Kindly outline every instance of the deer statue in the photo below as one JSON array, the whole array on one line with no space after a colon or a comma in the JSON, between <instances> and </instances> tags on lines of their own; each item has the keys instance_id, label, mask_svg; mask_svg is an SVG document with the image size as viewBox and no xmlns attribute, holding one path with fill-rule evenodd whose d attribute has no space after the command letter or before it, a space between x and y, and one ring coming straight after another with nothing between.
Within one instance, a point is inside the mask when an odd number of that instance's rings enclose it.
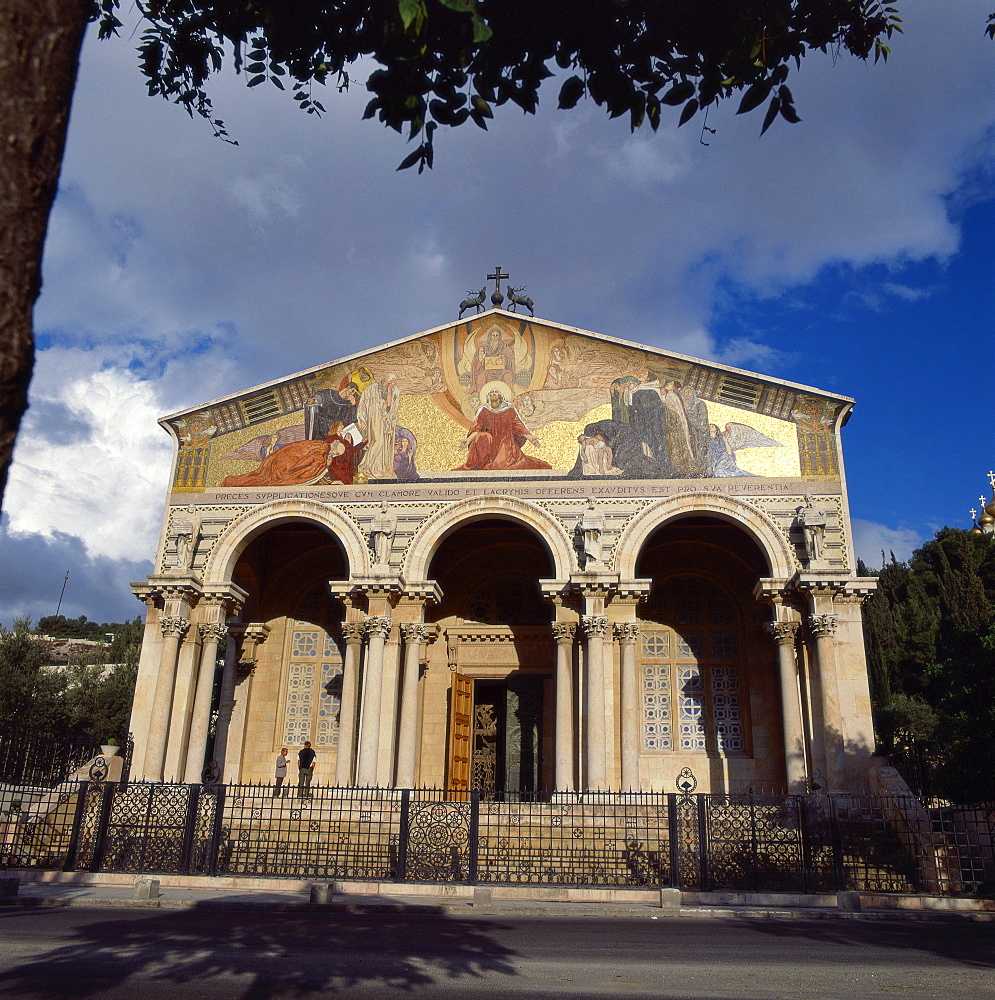
<instances>
[{"instance_id":1,"label":"deer statue","mask_svg":"<svg viewBox=\"0 0 995 1000\"><path fill-rule=\"evenodd\" d=\"M511 304L511 311L515 311L515 305L521 305L529 310L530 316L534 316L533 308L534 304L531 298L520 294L526 290L525 285L517 289L509 285L507 288L509 300Z\"/></svg>"},{"instance_id":2,"label":"deer statue","mask_svg":"<svg viewBox=\"0 0 995 1000\"><path fill-rule=\"evenodd\" d=\"M462 318L464 312L471 307L476 307L476 312L480 312L486 296L486 285L475 294L471 291L468 292L468 297L461 302L459 306L459 314L458 318Z\"/></svg>"}]
</instances>

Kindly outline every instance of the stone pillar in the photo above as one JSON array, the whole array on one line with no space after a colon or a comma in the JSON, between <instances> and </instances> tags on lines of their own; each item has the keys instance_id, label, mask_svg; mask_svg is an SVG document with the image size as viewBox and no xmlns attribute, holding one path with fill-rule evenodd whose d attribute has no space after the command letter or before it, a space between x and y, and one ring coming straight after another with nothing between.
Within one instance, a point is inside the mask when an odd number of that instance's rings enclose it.
<instances>
[{"instance_id":1,"label":"stone pillar","mask_svg":"<svg viewBox=\"0 0 995 1000\"><path fill-rule=\"evenodd\" d=\"M344 622L341 626L346 645L343 667L342 689L339 714L338 745L336 761L335 782L338 787L347 787L353 784L353 768L355 757L355 739L358 693L358 679L362 641L365 623L361 622Z\"/></svg>"},{"instance_id":2,"label":"stone pillar","mask_svg":"<svg viewBox=\"0 0 995 1000\"><path fill-rule=\"evenodd\" d=\"M217 729L215 744L215 758L222 767L223 781L229 782L234 780L230 773L228 752L229 744L228 738L235 701L235 691L237 647L230 628L226 641L224 669L219 703Z\"/></svg>"},{"instance_id":3,"label":"stone pillar","mask_svg":"<svg viewBox=\"0 0 995 1000\"><path fill-rule=\"evenodd\" d=\"M423 643L429 640L436 628L426 624L402 624L401 629L405 645L401 691L400 722L397 751L397 760L395 788L413 788L415 783L416 762L419 719L418 685L421 648Z\"/></svg>"},{"instance_id":4,"label":"stone pillar","mask_svg":"<svg viewBox=\"0 0 995 1000\"><path fill-rule=\"evenodd\" d=\"M159 623L160 605L158 592L150 586L133 584L132 590L145 606L146 611L138 670L128 729L134 739L133 758L131 774L135 780L145 780L144 766L149 728L149 716L152 708L163 639Z\"/></svg>"},{"instance_id":5,"label":"stone pillar","mask_svg":"<svg viewBox=\"0 0 995 1000\"><path fill-rule=\"evenodd\" d=\"M832 614L812 614L808 620L809 633L814 637L821 698L822 720L826 762L827 792L844 791L844 775L845 771L843 725L839 699L835 657L834 638L838 621L837 616Z\"/></svg>"},{"instance_id":6,"label":"stone pillar","mask_svg":"<svg viewBox=\"0 0 995 1000\"><path fill-rule=\"evenodd\" d=\"M227 638L227 627L222 621L216 621L198 625L202 639L201 658L198 672L184 779L187 784L200 783L204 769L210 722L210 714L219 644ZM224 615L223 607L216 613Z\"/></svg>"},{"instance_id":7,"label":"stone pillar","mask_svg":"<svg viewBox=\"0 0 995 1000\"><path fill-rule=\"evenodd\" d=\"M799 623L795 621L776 621L767 624L767 629L777 645L787 788L788 794L803 794L806 790L806 761L804 731L795 648L795 644Z\"/></svg>"},{"instance_id":8,"label":"stone pillar","mask_svg":"<svg viewBox=\"0 0 995 1000\"><path fill-rule=\"evenodd\" d=\"M614 624L614 635L620 644L621 654L620 663L621 703L620 717L621 727L621 787L623 791L638 791L640 786L638 769L641 714L640 709L640 679L637 672L636 645L639 633L639 625L636 621Z\"/></svg>"},{"instance_id":9,"label":"stone pillar","mask_svg":"<svg viewBox=\"0 0 995 1000\"><path fill-rule=\"evenodd\" d=\"M556 622L551 626L556 644L555 717L555 790L560 791L574 791L576 787L574 763L575 759L575 745L573 719L573 647L576 628L572 623Z\"/></svg>"},{"instance_id":10,"label":"stone pillar","mask_svg":"<svg viewBox=\"0 0 995 1000\"><path fill-rule=\"evenodd\" d=\"M264 623L247 623L233 626L231 630L239 640L240 648L234 664L234 678L233 705L227 733L225 779L230 782L239 781L241 777L241 763L246 723L247 707L251 691L251 683L256 664L256 651L258 646L269 634L269 626Z\"/></svg>"},{"instance_id":11,"label":"stone pillar","mask_svg":"<svg viewBox=\"0 0 995 1000\"><path fill-rule=\"evenodd\" d=\"M380 726L380 711L382 690L384 647L392 626L392 619L388 616L371 616L366 619L367 651L363 683L361 723L357 785L371 787L377 784Z\"/></svg>"},{"instance_id":12,"label":"stone pillar","mask_svg":"<svg viewBox=\"0 0 995 1000\"><path fill-rule=\"evenodd\" d=\"M385 641L381 682L380 722L379 729L377 777L376 783L377 787L391 787L395 771L396 755L396 739L398 734L399 694L402 673L401 666L401 637L399 629L393 629Z\"/></svg>"},{"instance_id":13,"label":"stone pillar","mask_svg":"<svg viewBox=\"0 0 995 1000\"><path fill-rule=\"evenodd\" d=\"M580 619L585 636L585 685L587 714L585 740L585 752L586 770L584 784L586 790L596 791L607 789L607 740L605 706L604 640L608 630L608 618L602 615L585 615Z\"/></svg>"},{"instance_id":14,"label":"stone pillar","mask_svg":"<svg viewBox=\"0 0 995 1000\"><path fill-rule=\"evenodd\" d=\"M163 637L159 667L149 725L144 765L144 772L147 779L161 782L165 763L167 740L180 641L190 626L189 618L179 615L160 615L159 624Z\"/></svg>"}]
</instances>

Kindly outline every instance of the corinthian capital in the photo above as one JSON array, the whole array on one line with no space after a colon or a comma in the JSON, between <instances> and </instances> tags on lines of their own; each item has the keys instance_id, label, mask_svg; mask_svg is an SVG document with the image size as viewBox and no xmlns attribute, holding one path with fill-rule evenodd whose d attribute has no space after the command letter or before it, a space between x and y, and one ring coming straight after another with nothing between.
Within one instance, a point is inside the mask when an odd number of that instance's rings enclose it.
<instances>
[{"instance_id":1,"label":"corinthian capital","mask_svg":"<svg viewBox=\"0 0 995 1000\"><path fill-rule=\"evenodd\" d=\"M228 637L228 626L221 622L206 622L205 624L196 626L200 629L200 633L205 642L209 642L213 639L216 643L223 643Z\"/></svg>"},{"instance_id":2,"label":"corinthian capital","mask_svg":"<svg viewBox=\"0 0 995 1000\"><path fill-rule=\"evenodd\" d=\"M388 616L369 616L365 622L367 637L379 636L385 639L389 636L392 626L392 619Z\"/></svg>"},{"instance_id":3,"label":"corinthian capital","mask_svg":"<svg viewBox=\"0 0 995 1000\"><path fill-rule=\"evenodd\" d=\"M811 615L808 620L808 626L811 633L817 638L831 637L835 634L838 623L838 616L829 614Z\"/></svg>"},{"instance_id":4,"label":"corinthian capital","mask_svg":"<svg viewBox=\"0 0 995 1000\"><path fill-rule=\"evenodd\" d=\"M169 637L182 638L186 633L191 623L188 619L178 616L161 616L159 619L159 624L163 637Z\"/></svg>"},{"instance_id":5,"label":"corinthian capital","mask_svg":"<svg viewBox=\"0 0 995 1000\"><path fill-rule=\"evenodd\" d=\"M199 625L199 630L203 640L208 641L213 640L220 644L228 637L228 627L222 623L214 622L216 623L204 623Z\"/></svg>"},{"instance_id":6,"label":"corinthian capital","mask_svg":"<svg viewBox=\"0 0 995 1000\"><path fill-rule=\"evenodd\" d=\"M361 643L366 626L366 622L343 622L341 625L342 634L347 643Z\"/></svg>"},{"instance_id":7,"label":"corinthian capital","mask_svg":"<svg viewBox=\"0 0 995 1000\"><path fill-rule=\"evenodd\" d=\"M623 644L633 644L638 638L640 630L640 626L638 622L620 622L613 625L613 633L616 640Z\"/></svg>"},{"instance_id":8,"label":"corinthian capital","mask_svg":"<svg viewBox=\"0 0 995 1000\"><path fill-rule=\"evenodd\" d=\"M778 644L787 644L794 643L800 624L796 621L776 621L767 623L766 630Z\"/></svg>"},{"instance_id":9,"label":"corinthian capital","mask_svg":"<svg viewBox=\"0 0 995 1000\"><path fill-rule=\"evenodd\" d=\"M401 634L406 644L419 644L430 641L437 635L437 626L426 623L405 623L400 626Z\"/></svg>"},{"instance_id":10,"label":"corinthian capital","mask_svg":"<svg viewBox=\"0 0 995 1000\"><path fill-rule=\"evenodd\" d=\"M605 616L586 615L581 617L581 624L587 638L602 638L608 633L608 618Z\"/></svg>"},{"instance_id":11,"label":"corinthian capital","mask_svg":"<svg viewBox=\"0 0 995 1000\"><path fill-rule=\"evenodd\" d=\"M565 622L554 622L551 626L552 632L554 639L557 643L569 643L573 642L576 632L576 627L573 623Z\"/></svg>"}]
</instances>

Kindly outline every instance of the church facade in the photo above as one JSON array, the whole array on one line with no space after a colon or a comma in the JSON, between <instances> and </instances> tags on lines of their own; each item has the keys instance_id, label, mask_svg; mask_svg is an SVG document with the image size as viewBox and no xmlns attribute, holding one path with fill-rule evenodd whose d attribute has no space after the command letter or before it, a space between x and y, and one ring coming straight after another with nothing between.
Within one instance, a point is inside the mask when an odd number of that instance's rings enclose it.
<instances>
[{"instance_id":1,"label":"church facade","mask_svg":"<svg viewBox=\"0 0 995 1000\"><path fill-rule=\"evenodd\" d=\"M860 609L875 582L856 576L840 435L854 402L845 397L495 308L160 420L176 444L154 574L132 588L148 609L133 715L134 777L199 783L207 768L230 782L271 781L279 749L310 742L317 753L315 781L336 786L435 787L536 799L586 791L672 790L686 768L705 792L864 790L873 741Z\"/></svg>"}]
</instances>

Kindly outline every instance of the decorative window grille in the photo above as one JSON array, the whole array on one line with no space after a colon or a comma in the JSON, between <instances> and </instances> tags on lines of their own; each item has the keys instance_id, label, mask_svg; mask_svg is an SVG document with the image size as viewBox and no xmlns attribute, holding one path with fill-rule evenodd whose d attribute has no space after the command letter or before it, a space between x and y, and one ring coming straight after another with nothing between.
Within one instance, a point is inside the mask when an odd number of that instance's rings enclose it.
<instances>
[{"instance_id":1,"label":"decorative window grille","mask_svg":"<svg viewBox=\"0 0 995 1000\"><path fill-rule=\"evenodd\" d=\"M267 390L240 401L243 415L247 425L255 424L280 415L281 411L280 403L273 390Z\"/></svg>"},{"instance_id":2,"label":"decorative window grille","mask_svg":"<svg viewBox=\"0 0 995 1000\"><path fill-rule=\"evenodd\" d=\"M289 647L288 682L284 709L283 742L290 747L299 746L309 739L316 748L337 746L342 667L341 651L318 608L319 602L312 594L300 603L296 620L291 622Z\"/></svg>"},{"instance_id":3,"label":"decorative window grille","mask_svg":"<svg viewBox=\"0 0 995 1000\"><path fill-rule=\"evenodd\" d=\"M670 580L650 597L640 635L640 650L642 686L642 747L648 751L714 752L723 754L741 753L747 750L739 656L739 631L735 607L718 586L696 577Z\"/></svg>"},{"instance_id":4,"label":"decorative window grille","mask_svg":"<svg viewBox=\"0 0 995 1000\"><path fill-rule=\"evenodd\" d=\"M718 401L735 406L756 409L762 386L750 380L731 374L727 374L724 379L718 393Z\"/></svg>"}]
</instances>

